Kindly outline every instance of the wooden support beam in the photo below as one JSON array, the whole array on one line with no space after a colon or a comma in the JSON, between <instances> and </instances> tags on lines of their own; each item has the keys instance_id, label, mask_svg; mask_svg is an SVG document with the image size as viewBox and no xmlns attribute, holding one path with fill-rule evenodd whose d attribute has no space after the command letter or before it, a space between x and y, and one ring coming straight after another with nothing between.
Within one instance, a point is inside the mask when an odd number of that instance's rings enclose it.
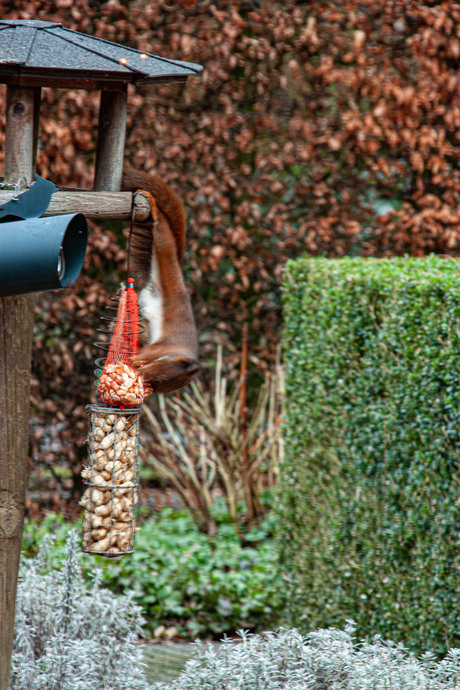
<instances>
[{"instance_id":1,"label":"wooden support beam","mask_svg":"<svg viewBox=\"0 0 460 690\"><path fill-rule=\"evenodd\" d=\"M104 192L82 191L63 191L54 193L44 216L52 216L71 213L82 213L89 219L111 219L129 222L131 218L131 212L133 201L133 194L129 192ZM150 217L150 207L146 198L140 195L134 196L135 219L138 223L145 221ZM13 191L0 191L0 207L12 199Z\"/></svg>"},{"instance_id":2,"label":"wooden support beam","mask_svg":"<svg viewBox=\"0 0 460 690\"><path fill-rule=\"evenodd\" d=\"M32 294L12 297L0 298L0 418L2 422L2 431L0 435L0 690L8 690L11 654L14 636L14 623L18 568L21 548L27 480L29 405L31 356L35 299ZM7 99L4 180L15 183L19 177L25 176L29 183L32 179L35 151L38 114L38 102L37 89L8 86Z\"/></svg>"},{"instance_id":3,"label":"wooden support beam","mask_svg":"<svg viewBox=\"0 0 460 690\"><path fill-rule=\"evenodd\" d=\"M120 190L122 174L125 138L127 106L127 91L126 86L123 90L113 91L101 91L98 138L96 155L94 189L100 191L109 191L116 192Z\"/></svg>"},{"instance_id":4,"label":"wooden support beam","mask_svg":"<svg viewBox=\"0 0 460 690\"><path fill-rule=\"evenodd\" d=\"M6 108L7 113L5 145L4 180L15 183L22 175L26 178L29 186L33 180L33 169L37 144L40 96L40 89L15 87L10 86L7 90Z\"/></svg>"}]
</instances>

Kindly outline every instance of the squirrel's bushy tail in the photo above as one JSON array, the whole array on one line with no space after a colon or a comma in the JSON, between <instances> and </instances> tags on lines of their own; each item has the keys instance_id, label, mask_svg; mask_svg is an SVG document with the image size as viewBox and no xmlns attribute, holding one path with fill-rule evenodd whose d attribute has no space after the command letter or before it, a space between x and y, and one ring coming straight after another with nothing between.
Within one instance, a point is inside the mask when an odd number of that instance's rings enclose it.
<instances>
[{"instance_id":1,"label":"squirrel's bushy tail","mask_svg":"<svg viewBox=\"0 0 460 690\"><path fill-rule=\"evenodd\" d=\"M122 190L127 191L145 190L153 196L160 212L167 220L175 241L178 258L181 262L185 249L185 236L186 222L184 208L181 200L173 191L160 177L128 168L123 170L122 185ZM136 225L136 233L134 237L134 247L137 258L136 262L142 271L150 263L153 239L149 223L142 226ZM147 228L149 237L147 237Z\"/></svg>"}]
</instances>

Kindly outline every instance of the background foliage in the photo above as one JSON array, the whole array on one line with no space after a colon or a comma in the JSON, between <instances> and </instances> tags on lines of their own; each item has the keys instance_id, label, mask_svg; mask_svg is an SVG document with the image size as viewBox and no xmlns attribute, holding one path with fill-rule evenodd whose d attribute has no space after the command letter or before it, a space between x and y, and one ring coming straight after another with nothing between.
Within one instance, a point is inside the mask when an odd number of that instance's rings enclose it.
<instances>
[{"instance_id":1,"label":"background foliage","mask_svg":"<svg viewBox=\"0 0 460 690\"><path fill-rule=\"evenodd\" d=\"M33 558L22 559L17 594L14 643L9 690L99 690L102 686L108 690L120 690L128 687L134 690L149 690L150 686L145 682L141 648L136 644L143 622L140 609L129 596L117 597L107 590L100 587L100 578L93 570L91 583L84 582L80 566L79 538L75 530L69 530L63 552L64 559L58 565L57 569L50 567L49 559L53 551L52 537L48 534L41 544L40 553Z\"/></svg>"},{"instance_id":2,"label":"background foliage","mask_svg":"<svg viewBox=\"0 0 460 690\"><path fill-rule=\"evenodd\" d=\"M116 594L129 593L130 599L141 607L144 615L143 637L220 638L224 633L231 634L240 627L258 631L275 626L284 603L285 589L278 567L278 549L273 536L274 525L272 517L245 534L246 546L242 544L223 500L216 503L213 510L213 518L217 527L217 533L213 538L200 532L191 515L185 511L176 512L168 508L158 511L155 516L143 522L141 531L137 534L134 553L115 560L84 554L79 558L87 579L92 582L93 570L97 570L100 582ZM71 523L63 523L62 518L51 514L39 523L27 522L23 538L23 549L28 556L37 553L45 535L55 533L55 543L47 549L47 566L49 570L58 568L65 554L65 542Z\"/></svg>"},{"instance_id":3,"label":"background foliage","mask_svg":"<svg viewBox=\"0 0 460 690\"><path fill-rule=\"evenodd\" d=\"M377 633L418 650L424 647L438 653L460 644L458 570L460 559L458 532L460 521L459 480L460 437L459 412L460 382L460 291L456 262L434 257L423 259L364 260L360 259L324 260L302 259L288 264L284 298L287 408L285 431L286 462L281 472L281 539L285 573L291 577L292 595L287 600L292 622L306 630L316 626L343 625L348 617L356 621L360 635Z\"/></svg>"},{"instance_id":4,"label":"background foliage","mask_svg":"<svg viewBox=\"0 0 460 690\"><path fill-rule=\"evenodd\" d=\"M419 659L402 646L375 636L372 643L356 641L353 636L354 627L349 623L344 631L334 629L318 630L303 636L296 630L280 630L262 635L250 636L240 631L241 641L237 644L228 643L214 648L210 645L197 645L193 658L187 662L185 669L177 679L167 685L160 683L154 685L155 690L200 690L207 687L217 690L321 690L327 688L333 690L417 690L457 690L460 670L460 659L459 650L453 648L439 663L429 651Z\"/></svg>"},{"instance_id":5,"label":"background foliage","mask_svg":"<svg viewBox=\"0 0 460 690\"><path fill-rule=\"evenodd\" d=\"M460 115L458 5L450 2L347 0L306 1L245 0L101 1L97 0L2 0L2 18L48 19L73 29L168 57L203 63L205 72L185 85L162 85L129 92L126 158L132 165L162 174L185 199L189 230L187 273L201 337L202 360L213 361L217 339L237 355L243 323L249 322L252 364L263 370L274 357L280 326L279 282L285 261L304 252L334 256L353 254L372 255L458 253L459 136ZM60 295L41 295L37 306L33 390L35 411L31 455L35 464L54 473L54 486L73 491L81 462L86 425L83 406L90 399L94 332L108 294L115 289L124 265L124 232L119 224L93 227L85 269L75 288ZM92 186L98 106L97 93L43 89L38 172L60 185ZM38 492L53 485L53 475L42 484L35 478L39 500L56 508L63 494ZM59 477L56 470L70 459L74 476Z\"/></svg>"},{"instance_id":6,"label":"background foliage","mask_svg":"<svg viewBox=\"0 0 460 690\"><path fill-rule=\"evenodd\" d=\"M191 391L182 391L181 399L159 396L159 418L144 405L144 418L149 424L150 438L145 435L141 453L145 473L147 466L168 486L172 487L201 529L211 535L217 532L213 511L216 494L223 498L232 520L244 544L247 530L260 524L267 511L267 503L261 495L270 491L276 485L283 446L281 428L282 423L283 377L282 368L278 361L275 371L268 373L259 391L252 412L248 414L246 402L246 351L243 352L240 379L231 386L227 386L227 377L222 374L222 349L218 348L213 395L205 390L200 381L191 383Z\"/></svg>"},{"instance_id":7,"label":"background foliage","mask_svg":"<svg viewBox=\"0 0 460 690\"><path fill-rule=\"evenodd\" d=\"M226 638L221 645L197 643L192 651L193 657L176 680L148 685L144 677L142 654L149 658L152 651L135 643L142 621L139 608L129 595L116 596L100 587L101 570L92 571L89 582L82 577L88 558L78 550L78 534L67 528L66 543L62 543L62 534L57 534L58 549L48 533L41 543L39 554L32 558L23 558L21 564L10 690L93 690L100 689L177 690L209 687L215 690L249 689L272 690L324 690L325 686L339 690L453 690L457 688L460 670L460 649L451 649L441 661L428 651L418 659L402 646L375 636L371 642L355 640L355 627L349 621L344 631L335 629L317 630L304 636L294 629L253 635L240 630L237 637ZM28 540L37 537L42 528L28 524ZM153 672L158 681L158 666Z\"/></svg>"}]
</instances>

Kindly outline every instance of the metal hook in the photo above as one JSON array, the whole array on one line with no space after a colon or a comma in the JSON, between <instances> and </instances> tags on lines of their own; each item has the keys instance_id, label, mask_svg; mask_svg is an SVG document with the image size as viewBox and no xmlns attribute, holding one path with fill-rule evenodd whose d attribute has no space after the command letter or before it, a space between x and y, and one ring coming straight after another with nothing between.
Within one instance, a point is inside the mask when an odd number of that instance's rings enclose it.
<instances>
[{"instance_id":1,"label":"metal hook","mask_svg":"<svg viewBox=\"0 0 460 690\"><path fill-rule=\"evenodd\" d=\"M18 201L19 199L18 195L20 192L21 186L21 182L24 181L26 188L27 186L27 178L24 176L20 176L14 186L14 191L15 193L11 200L12 201Z\"/></svg>"}]
</instances>

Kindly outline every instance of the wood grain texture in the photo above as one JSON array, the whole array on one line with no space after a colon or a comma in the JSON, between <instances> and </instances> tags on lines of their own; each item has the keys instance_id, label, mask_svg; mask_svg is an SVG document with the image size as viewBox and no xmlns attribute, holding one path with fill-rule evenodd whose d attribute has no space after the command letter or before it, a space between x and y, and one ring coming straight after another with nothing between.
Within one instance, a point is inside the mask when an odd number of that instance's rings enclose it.
<instances>
[{"instance_id":1,"label":"wood grain texture","mask_svg":"<svg viewBox=\"0 0 460 690\"><path fill-rule=\"evenodd\" d=\"M122 90L101 92L98 137L96 156L94 189L100 191L110 191L115 192L120 190L122 174L125 140L127 105L127 89Z\"/></svg>"},{"instance_id":2,"label":"wood grain texture","mask_svg":"<svg viewBox=\"0 0 460 690\"><path fill-rule=\"evenodd\" d=\"M6 103L6 131L4 173L4 180L15 182L22 176L26 177L28 184L32 183L33 175L33 167L35 155L38 129L38 109L40 94L40 89L34 88L8 87Z\"/></svg>"},{"instance_id":3,"label":"wood grain texture","mask_svg":"<svg viewBox=\"0 0 460 690\"><path fill-rule=\"evenodd\" d=\"M111 219L129 222L131 218L131 212L133 201L133 194L129 192L103 192L81 191L61 191L53 194L47 211L42 215L49 216L72 213L82 213L89 219ZM146 221L150 216L150 206L146 198L140 195L134 196L135 220L141 222ZM13 191L0 191L0 207L12 199Z\"/></svg>"},{"instance_id":4,"label":"wood grain texture","mask_svg":"<svg viewBox=\"0 0 460 690\"><path fill-rule=\"evenodd\" d=\"M2 432L0 436L0 690L8 690L10 663L14 634L14 619L18 569L21 546L27 479L29 403L31 354L35 298L32 294L19 296L0 298L0 418L2 422ZM36 89L8 87L7 100L7 118L5 148L5 180L14 182L24 175L30 183L32 178L38 115L36 107L38 101Z\"/></svg>"},{"instance_id":5,"label":"wood grain texture","mask_svg":"<svg viewBox=\"0 0 460 690\"><path fill-rule=\"evenodd\" d=\"M2 431L0 437L0 690L7 690L14 631L14 618L18 568L21 546L27 479L30 373L31 350L35 299L34 295L0 298L0 416L2 420Z\"/></svg>"}]
</instances>

